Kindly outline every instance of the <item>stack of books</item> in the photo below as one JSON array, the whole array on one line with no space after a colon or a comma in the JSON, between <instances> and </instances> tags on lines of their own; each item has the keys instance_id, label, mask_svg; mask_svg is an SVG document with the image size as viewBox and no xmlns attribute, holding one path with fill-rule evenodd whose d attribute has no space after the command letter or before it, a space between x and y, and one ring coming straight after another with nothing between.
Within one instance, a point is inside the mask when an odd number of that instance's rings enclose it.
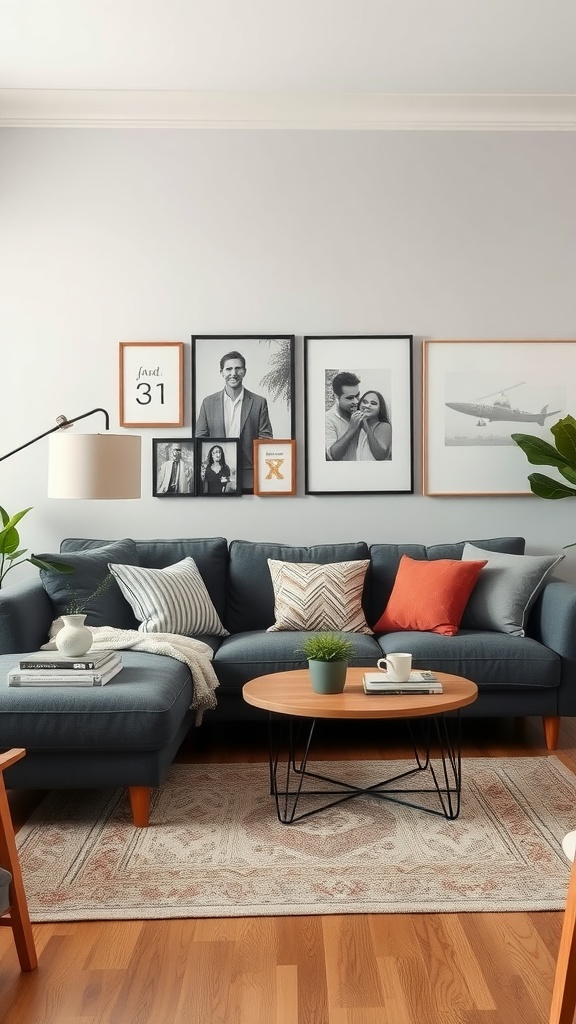
<instances>
[{"instance_id":1,"label":"stack of books","mask_svg":"<svg viewBox=\"0 0 576 1024\"><path fill-rule=\"evenodd\" d=\"M56 651L52 652L40 651L23 656L18 665L8 672L8 686L62 686L66 685L77 686L103 686L122 670L122 657L119 651L92 652L85 656L77 658L71 658Z\"/></svg>"},{"instance_id":2,"label":"stack of books","mask_svg":"<svg viewBox=\"0 0 576 1024\"><path fill-rule=\"evenodd\" d=\"M388 680L386 673L381 672L373 673L363 673L363 689L366 694L387 694L391 695L406 694L438 694L443 692L442 684L430 670L411 671L409 680L401 682Z\"/></svg>"}]
</instances>

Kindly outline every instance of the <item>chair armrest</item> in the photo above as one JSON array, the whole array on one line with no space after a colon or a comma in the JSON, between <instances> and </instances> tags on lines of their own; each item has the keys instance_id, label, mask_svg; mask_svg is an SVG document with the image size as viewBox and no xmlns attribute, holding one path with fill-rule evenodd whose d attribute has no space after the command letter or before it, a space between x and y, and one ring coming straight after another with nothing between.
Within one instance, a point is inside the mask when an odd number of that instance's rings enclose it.
<instances>
[{"instance_id":1,"label":"chair armrest","mask_svg":"<svg viewBox=\"0 0 576 1024\"><path fill-rule=\"evenodd\" d=\"M0 589L0 655L38 650L42 644L47 642L49 629L54 617L51 602L39 579L35 578Z\"/></svg>"},{"instance_id":2,"label":"chair armrest","mask_svg":"<svg viewBox=\"0 0 576 1024\"><path fill-rule=\"evenodd\" d=\"M527 633L532 637L559 655L561 659L561 678L558 694L558 715L576 715L576 584L565 581L551 580L538 598L530 614Z\"/></svg>"},{"instance_id":3,"label":"chair armrest","mask_svg":"<svg viewBox=\"0 0 576 1024\"><path fill-rule=\"evenodd\" d=\"M11 748L0 755L0 773L2 772L11 765L25 756L26 752L25 748Z\"/></svg>"}]
</instances>

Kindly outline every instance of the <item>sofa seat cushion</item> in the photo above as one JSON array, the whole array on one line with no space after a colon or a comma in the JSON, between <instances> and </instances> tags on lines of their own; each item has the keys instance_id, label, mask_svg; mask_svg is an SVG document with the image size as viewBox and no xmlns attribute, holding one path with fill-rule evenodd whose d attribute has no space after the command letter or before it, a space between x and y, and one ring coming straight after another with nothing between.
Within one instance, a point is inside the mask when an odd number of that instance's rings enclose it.
<instances>
[{"instance_id":1,"label":"sofa seat cushion","mask_svg":"<svg viewBox=\"0 0 576 1024\"><path fill-rule=\"evenodd\" d=\"M412 654L414 667L447 672L465 677L484 687L504 688L509 689L556 688L560 685L561 657L536 641L526 637L522 638L502 633L461 630L456 636L450 637L432 633L406 632L389 633L379 637L379 643L384 654L402 651Z\"/></svg>"},{"instance_id":2,"label":"sofa seat cushion","mask_svg":"<svg viewBox=\"0 0 576 1024\"><path fill-rule=\"evenodd\" d=\"M249 631L230 636L224 639L216 652L213 663L223 690L230 688L237 689L252 678L271 673L306 667L307 661L303 653L298 653L305 638L311 635L310 631L294 631L269 633L265 631ZM381 655L381 649L373 636L355 633L349 635L356 652L350 664L376 666L376 661Z\"/></svg>"},{"instance_id":3,"label":"sofa seat cushion","mask_svg":"<svg viewBox=\"0 0 576 1024\"><path fill-rule=\"evenodd\" d=\"M67 686L8 687L7 673L18 661L18 655L0 655L0 749L16 746L39 750L70 749L87 750L156 750L166 745L179 730L192 701L193 685L187 665L172 658L142 652L122 651L124 669L103 687Z\"/></svg>"}]
</instances>

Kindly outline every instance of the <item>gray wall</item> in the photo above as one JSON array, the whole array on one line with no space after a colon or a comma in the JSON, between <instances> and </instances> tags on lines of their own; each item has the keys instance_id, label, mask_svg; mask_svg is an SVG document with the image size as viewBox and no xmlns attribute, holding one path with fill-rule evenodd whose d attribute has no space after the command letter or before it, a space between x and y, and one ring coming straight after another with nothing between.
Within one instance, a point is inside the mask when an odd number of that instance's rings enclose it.
<instances>
[{"instance_id":1,"label":"gray wall","mask_svg":"<svg viewBox=\"0 0 576 1024\"><path fill-rule=\"evenodd\" d=\"M144 497L138 502L69 502L46 499L46 440L2 463L0 503L10 511L34 506L22 528L23 544L37 551L56 549L61 536L221 536L306 542L360 538L370 541L438 541L514 533L526 535L529 551L553 551L576 538L576 502L545 502L532 497L424 497L421 493L421 339L576 339L576 137L573 133L197 131L162 129L5 129L0 135L0 213L1 225L0 323L2 342L1 450L6 451L52 425L59 412L72 417L101 404L110 411L112 430L118 425L118 343L123 340L186 341L186 426L180 430L143 429ZM151 498L151 436L190 435L190 337L193 333L295 333L296 338L299 492L296 498L272 500L264 498L165 500ZM412 495L304 496L303 486L302 334L414 334L416 494ZM576 555L568 555L560 574L572 576ZM81 429L102 429L96 416Z\"/></svg>"}]
</instances>

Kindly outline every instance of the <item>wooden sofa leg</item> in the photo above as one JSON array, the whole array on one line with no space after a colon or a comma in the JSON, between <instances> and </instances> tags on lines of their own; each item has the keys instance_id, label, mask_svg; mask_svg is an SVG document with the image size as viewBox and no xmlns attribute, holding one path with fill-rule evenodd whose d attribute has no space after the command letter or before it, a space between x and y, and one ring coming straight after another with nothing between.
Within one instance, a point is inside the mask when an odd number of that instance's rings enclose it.
<instances>
[{"instance_id":1,"label":"wooden sofa leg","mask_svg":"<svg viewBox=\"0 0 576 1024\"><path fill-rule=\"evenodd\" d=\"M542 720L544 731L546 746L548 750L556 750L558 743L560 726L561 720L560 716L543 716Z\"/></svg>"},{"instance_id":2,"label":"wooden sofa leg","mask_svg":"<svg viewBox=\"0 0 576 1024\"><path fill-rule=\"evenodd\" d=\"M149 823L149 818L151 791L151 787L141 786L132 786L128 788L134 826L140 827L146 827Z\"/></svg>"}]
</instances>

